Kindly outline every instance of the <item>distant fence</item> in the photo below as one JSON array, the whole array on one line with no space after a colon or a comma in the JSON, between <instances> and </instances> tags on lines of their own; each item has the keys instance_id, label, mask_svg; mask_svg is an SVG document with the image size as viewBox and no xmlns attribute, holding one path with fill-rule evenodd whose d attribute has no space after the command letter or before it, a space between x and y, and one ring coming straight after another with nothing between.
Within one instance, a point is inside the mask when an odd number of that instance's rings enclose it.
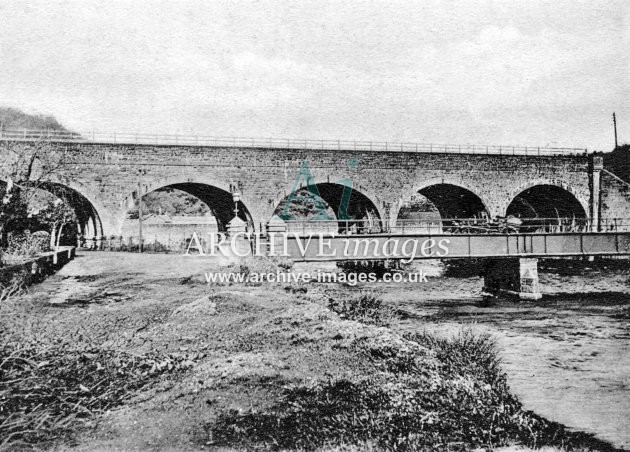
<instances>
[{"instance_id":1,"label":"distant fence","mask_svg":"<svg viewBox=\"0 0 630 452\"><path fill-rule=\"evenodd\" d=\"M529 155L533 156L574 155L587 153L587 148L553 147L539 147L525 146L464 144L460 145L404 142L354 140L331 140L231 137L220 137L201 135L156 134L121 132L100 132L92 131L77 133L52 130L18 129L0 129L0 140L30 141L47 140L58 142L149 145L199 146L277 149L328 150L422 153L486 154L491 155Z\"/></svg>"},{"instance_id":2,"label":"distant fence","mask_svg":"<svg viewBox=\"0 0 630 452\"><path fill-rule=\"evenodd\" d=\"M182 254L186 252L192 233L187 236L172 237L165 240L161 240L145 236L140 240L139 236L120 236L100 237L89 239L83 239L80 245L80 249L88 250L138 252L141 250L140 244L142 243L142 251L150 253L173 253ZM202 242L206 234L198 232L198 236Z\"/></svg>"}]
</instances>

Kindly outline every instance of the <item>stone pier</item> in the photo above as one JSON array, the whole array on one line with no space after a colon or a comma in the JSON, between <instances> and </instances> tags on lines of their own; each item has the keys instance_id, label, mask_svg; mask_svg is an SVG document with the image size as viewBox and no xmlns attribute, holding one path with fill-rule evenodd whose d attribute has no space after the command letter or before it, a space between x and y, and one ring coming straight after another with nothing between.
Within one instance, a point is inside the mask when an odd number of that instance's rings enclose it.
<instances>
[{"instance_id":1,"label":"stone pier","mask_svg":"<svg viewBox=\"0 0 630 452\"><path fill-rule=\"evenodd\" d=\"M227 224L228 239L234 243L234 249L231 249L231 252L236 253L234 257L236 259L242 258L251 254L252 253L250 241L244 235L247 231L247 223L237 216L236 216Z\"/></svg>"},{"instance_id":2,"label":"stone pier","mask_svg":"<svg viewBox=\"0 0 630 452\"><path fill-rule=\"evenodd\" d=\"M542 297L540 290L537 265L539 260L535 258L507 258L505 259L492 259L487 262L484 271L484 291L495 295L504 294L516 295L523 300L536 300Z\"/></svg>"}]
</instances>

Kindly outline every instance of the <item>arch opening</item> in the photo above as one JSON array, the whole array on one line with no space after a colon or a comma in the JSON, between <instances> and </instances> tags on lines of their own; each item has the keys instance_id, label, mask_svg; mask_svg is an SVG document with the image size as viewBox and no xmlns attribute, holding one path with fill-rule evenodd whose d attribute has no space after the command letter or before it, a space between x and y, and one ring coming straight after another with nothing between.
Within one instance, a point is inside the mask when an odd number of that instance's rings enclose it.
<instances>
[{"instance_id":1,"label":"arch opening","mask_svg":"<svg viewBox=\"0 0 630 452\"><path fill-rule=\"evenodd\" d=\"M459 230L461 225L458 219L487 219L488 211L480 197L471 191L457 185L445 183L441 183L428 186L421 189L400 207L396 221L397 228L418 233L439 232L454 232Z\"/></svg>"},{"instance_id":2,"label":"arch opening","mask_svg":"<svg viewBox=\"0 0 630 452\"><path fill-rule=\"evenodd\" d=\"M423 196L433 204L439 213L442 219L471 218L480 218L488 215L487 210L481 198L471 191L462 187L456 185L443 183L432 185L421 189L418 193Z\"/></svg>"},{"instance_id":3,"label":"arch opening","mask_svg":"<svg viewBox=\"0 0 630 452\"><path fill-rule=\"evenodd\" d=\"M517 195L510 203L506 211L507 216L511 215L522 220L525 231L541 230L548 231L580 231L587 225L587 215L583 207L576 197L566 189L553 185L542 184L528 188Z\"/></svg>"},{"instance_id":4,"label":"arch opening","mask_svg":"<svg viewBox=\"0 0 630 452\"><path fill-rule=\"evenodd\" d=\"M51 244L66 246L81 245L81 237L93 238L102 235L103 231L102 222L97 210L87 198L78 191L62 183L47 181L27 184L22 187L21 194L24 211L17 215L11 223L7 225L9 230L28 231L32 233L39 233L43 231L51 235ZM2 181L2 192L6 190L6 182ZM65 207L69 209L64 212Z\"/></svg>"},{"instance_id":5,"label":"arch opening","mask_svg":"<svg viewBox=\"0 0 630 452\"><path fill-rule=\"evenodd\" d=\"M281 218L289 224L293 222L304 224L309 223L313 230L344 233L360 233L381 232L383 227L378 209L372 200L364 194L360 192L342 184L326 182L315 184L300 188L283 199L274 210L273 215Z\"/></svg>"},{"instance_id":6,"label":"arch opening","mask_svg":"<svg viewBox=\"0 0 630 452\"><path fill-rule=\"evenodd\" d=\"M189 182L167 185L151 191L142 196L142 215L143 243L173 243L190 238L193 232L205 234L209 232L227 232L228 225L237 215L247 226L248 230L253 230L254 225L252 216L244 203L240 199L236 204L231 192L206 184ZM140 234L139 209L140 205L136 196L129 206L122 227L122 236L129 238L138 238Z\"/></svg>"},{"instance_id":7,"label":"arch opening","mask_svg":"<svg viewBox=\"0 0 630 452\"><path fill-rule=\"evenodd\" d=\"M77 223L76 221L77 234L82 237L87 237L91 238L103 235L103 229L101 219L97 211L87 198L77 191L59 183L46 182L38 186L60 199L64 200L75 212ZM77 244L76 235L72 243L65 244Z\"/></svg>"}]
</instances>

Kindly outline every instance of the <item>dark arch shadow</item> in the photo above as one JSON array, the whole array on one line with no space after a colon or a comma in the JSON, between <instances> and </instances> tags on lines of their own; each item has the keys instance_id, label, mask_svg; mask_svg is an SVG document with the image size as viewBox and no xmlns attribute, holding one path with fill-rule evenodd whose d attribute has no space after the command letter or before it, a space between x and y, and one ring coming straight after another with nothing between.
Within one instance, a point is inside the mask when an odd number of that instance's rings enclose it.
<instances>
[{"instance_id":1,"label":"dark arch shadow","mask_svg":"<svg viewBox=\"0 0 630 452\"><path fill-rule=\"evenodd\" d=\"M488 211L481 198L471 191L456 185L445 183L432 185L421 189L418 193L428 199L435 207L439 213L442 219L467 218L478 218L484 216L488 216Z\"/></svg>"},{"instance_id":2,"label":"dark arch shadow","mask_svg":"<svg viewBox=\"0 0 630 452\"><path fill-rule=\"evenodd\" d=\"M188 182L190 183L179 183L163 186L143 195L143 198L150 193L167 189L175 189L186 193L198 199L206 205L216 219L218 230L224 233L227 229L228 224L235 216L235 203L233 199L233 194L217 187L201 183ZM254 226L253 219L248 209L243 202L238 200L238 217L246 223L251 230Z\"/></svg>"},{"instance_id":3,"label":"dark arch shadow","mask_svg":"<svg viewBox=\"0 0 630 452\"><path fill-rule=\"evenodd\" d=\"M358 232L380 232L383 226L378 209L371 199L359 191L350 188L342 184L325 182L298 189L283 199L275 209L273 215L281 218L286 221L316 222L321 221L337 222L338 232L344 232L352 230Z\"/></svg>"},{"instance_id":4,"label":"dark arch shadow","mask_svg":"<svg viewBox=\"0 0 630 452\"><path fill-rule=\"evenodd\" d=\"M536 185L521 192L513 199L506 210L506 214L521 218L528 229L551 229L562 230L583 228L586 223L587 216L581 204L573 194L563 188L553 185Z\"/></svg>"},{"instance_id":5,"label":"dark arch shadow","mask_svg":"<svg viewBox=\"0 0 630 452\"><path fill-rule=\"evenodd\" d=\"M464 222L474 224L483 223L488 216L487 208L481 198L471 191L457 185L445 183L438 183L422 188L400 207L396 220L396 227L399 231L421 233L450 232L462 232L462 223L456 219L479 219Z\"/></svg>"},{"instance_id":6,"label":"dark arch shadow","mask_svg":"<svg viewBox=\"0 0 630 452\"><path fill-rule=\"evenodd\" d=\"M77 235L93 238L93 237L102 236L103 232L102 222L98 211L86 197L76 190L68 186L61 183L48 181L34 183L26 183L24 186L32 190L40 190L51 194L67 203L74 212L76 216L76 224L64 225L64 233L61 238L60 245L69 246L77 245ZM32 233L41 230L46 230L45 226L37 222L35 218L24 219L24 227L30 229ZM33 195L31 202L34 202L39 196ZM2 186L6 185L6 181L1 181Z\"/></svg>"}]
</instances>

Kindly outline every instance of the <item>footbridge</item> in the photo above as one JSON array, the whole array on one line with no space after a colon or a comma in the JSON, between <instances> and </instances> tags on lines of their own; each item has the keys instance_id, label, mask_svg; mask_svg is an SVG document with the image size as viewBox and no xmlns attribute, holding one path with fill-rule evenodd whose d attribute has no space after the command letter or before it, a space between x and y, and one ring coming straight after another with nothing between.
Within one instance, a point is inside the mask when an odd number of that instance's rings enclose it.
<instances>
[{"instance_id":1,"label":"footbridge","mask_svg":"<svg viewBox=\"0 0 630 452\"><path fill-rule=\"evenodd\" d=\"M537 299L541 297L537 267L539 258L591 258L595 256L630 256L630 232L623 226L624 232L614 231L600 232L539 230L531 233L523 232L507 233L503 232L482 234L466 232L437 233L405 233L401 229L384 234L339 234L322 231L300 231L294 228L294 232L279 235L280 239L271 234L269 254L273 256L285 256L297 261L309 262L326 261L349 261L362 268L370 268L370 264L386 265L392 262L409 263L414 260L431 259L466 259L481 265L480 273L484 275L485 291L496 294L506 292L516 294L522 299Z\"/></svg>"}]
</instances>

